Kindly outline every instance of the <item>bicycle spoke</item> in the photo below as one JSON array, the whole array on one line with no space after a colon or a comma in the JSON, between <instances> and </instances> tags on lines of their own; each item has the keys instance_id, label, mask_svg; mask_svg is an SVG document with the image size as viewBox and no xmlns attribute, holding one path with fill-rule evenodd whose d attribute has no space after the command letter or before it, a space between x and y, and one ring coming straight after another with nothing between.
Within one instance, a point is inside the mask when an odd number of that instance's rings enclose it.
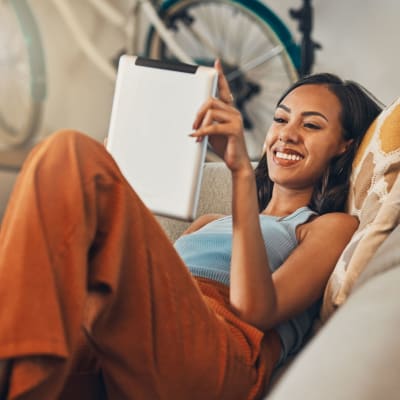
<instances>
[{"instance_id":1,"label":"bicycle spoke","mask_svg":"<svg viewBox=\"0 0 400 400\"><path fill-rule=\"evenodd\" d=\"M226 76L228 81L230 81L236 78L242 73L247 72L267 62L273 58L274 57L280 54L283 50L283 46L279 45L274 48L268 52L259 56L256 58L242 65L241 64L240 70L241 71L237 70L230 73Z\"/></svg>"},{"instance_id":2,"label":"bicycle spoke","mask_svg":"<svg viewBox=\"0 0 400 400\"><path fill-rule=\"evenodd\" d=\"M208 54L209 53L215 58L219 56L219 52L209 39L208 41L208 39L204 35L200 34L201 30L196 30L193 25L189 27L186 27L186 33L189 32L192 36L198 43L199 48L203 48L208 50Z\"/></svg>"}]
</instances>

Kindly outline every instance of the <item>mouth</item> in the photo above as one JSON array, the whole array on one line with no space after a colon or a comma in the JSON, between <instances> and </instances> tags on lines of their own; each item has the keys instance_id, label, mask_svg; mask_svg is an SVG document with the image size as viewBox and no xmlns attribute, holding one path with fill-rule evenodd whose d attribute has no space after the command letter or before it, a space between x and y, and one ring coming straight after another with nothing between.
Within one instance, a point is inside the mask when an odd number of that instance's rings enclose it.
<instances>
[{"instance_id":1,"label":"mouth","mask_svg":"<svg viewBox=\"0 0 400 400\"><path fill-rule=\"evenodd\" d=\"M273 150L273 159L276 164L283 166L291 166L296 164L304 159L304 155L292 149L288 149L287 148L283 149L277 149Z\"/></svg>"}]
</instances>

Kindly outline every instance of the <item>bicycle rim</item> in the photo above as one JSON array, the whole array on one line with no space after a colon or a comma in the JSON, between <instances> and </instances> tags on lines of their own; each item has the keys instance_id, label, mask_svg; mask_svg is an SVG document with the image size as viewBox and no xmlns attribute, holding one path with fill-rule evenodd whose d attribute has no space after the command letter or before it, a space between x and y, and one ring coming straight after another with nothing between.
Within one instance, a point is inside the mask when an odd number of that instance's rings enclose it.
<instances>
[{"instance_id":1,"label":"bicycle rim","mask_svg":"<svg viewBox=\"0 0 400 400\"><path fill-rule=\"evenodd\" d=\"M160 11L162 17L166 24L174 33L175 40L196 63L210 66L218 56L221 60L238 108L243 114L245 126L245 136L248 153L253 160L260 157L267 130L271 122L277 101L283 92L297 77L297 72L289 46L295 46L289 32L278 18L260 2L217 0L177 0L164 3L165 8ZM151 29L148 36L146 54L153 58L169 59L174 58L155 30ZM278 29L274 29L278 22Z\"/></svg>"},{"instance_id":2,"label":"bicycle rim","mask_svg":"<svg viewBox=\"0 0 400 400\"><path fill-rule=\"evenodd\" d=\"M40 125L42 110L42 103L45 96L44 62L42 58L42 49L38 45L37 27L26 1L8 1L2 0L0 4L0 46L2 50L0 54L0 149L4 150L8 148L22 147L32 140Z\"/></svg>"}]
</instances>

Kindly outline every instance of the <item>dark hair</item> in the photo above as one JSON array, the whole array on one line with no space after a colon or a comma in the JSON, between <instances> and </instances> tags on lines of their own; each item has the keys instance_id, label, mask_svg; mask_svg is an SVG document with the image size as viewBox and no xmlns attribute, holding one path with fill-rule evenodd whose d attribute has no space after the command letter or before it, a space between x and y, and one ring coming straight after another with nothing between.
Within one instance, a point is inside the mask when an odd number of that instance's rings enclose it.
<instances>
[{"instance_id":1,"label":"dark hair","mask_svg":"<svg viewBox=\"0 0 400 400\"><path fill-rule=\"evenodd\" d=\"M286 96L295 89L304 85L322 85L327 87L338 99L341 104L341 125L343 129L343 136L344 140L354 139L345 153L333 159L314 190L309 207L320 214L336 211L344 211L349 188L349 183L353 160L356 152L369 126L382 110L383 105L363 87L354 81L344 81L334 74L326 73L320 73L307 76L299 80L286 90L277 103L278 106ZM266 156L265 152L255 170L259 206L260 212L266 207L272 196L273 183L269 177Z\"/></svg>"}]
</instances>

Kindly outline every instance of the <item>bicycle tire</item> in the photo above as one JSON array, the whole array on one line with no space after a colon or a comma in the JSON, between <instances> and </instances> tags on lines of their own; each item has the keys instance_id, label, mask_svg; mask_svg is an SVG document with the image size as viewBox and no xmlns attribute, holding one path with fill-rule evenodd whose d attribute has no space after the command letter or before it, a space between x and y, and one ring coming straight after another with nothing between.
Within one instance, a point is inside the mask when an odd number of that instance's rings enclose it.
<instances>
[{"instance_id":1,"label":"bicycle tire","mask_svg":"<svg viewBox=\"0 0 400 400\"><path fill-rule=\"evenodd\" d=\"M0 25L2 29L2 37L5 42L2 47L4 51L0 64L0 149L4 151L11 148L20 148L28 146L33 141L40 127L43 110L43 105L46 95L46 73L42 41L36 20L26 0L2 0L0 4Z\"/></svg>"},{"instance_id":2,"label":"bicycle tire","mask_svg":"<svg viewBox=\"0 0 400 400\"><path fill-rule=\"evenodd\" d=\"M227 77L230 82L236 105L242 113L244 119L246 144L249 155L252 160L258 159L261 155L266 133L272 119L277 100L286 88L298 78L298 68L300 64L300 48L295 42L289 30L276 14L259 1L227 0L167 0L160 5L159 14L168 28L174 31L175 40L197 64L212 65L216 56L221 59ZM147 56L153 58L168 59L173 57L154 28L149 29L145 50ZM242 71L251 57L260 56L272 56L264 62L245 72ZM193 31L199 32L216 49L213 54L193 37ZM274 55L274 49L280 50Z\"/></svg>"}]
</instances>

